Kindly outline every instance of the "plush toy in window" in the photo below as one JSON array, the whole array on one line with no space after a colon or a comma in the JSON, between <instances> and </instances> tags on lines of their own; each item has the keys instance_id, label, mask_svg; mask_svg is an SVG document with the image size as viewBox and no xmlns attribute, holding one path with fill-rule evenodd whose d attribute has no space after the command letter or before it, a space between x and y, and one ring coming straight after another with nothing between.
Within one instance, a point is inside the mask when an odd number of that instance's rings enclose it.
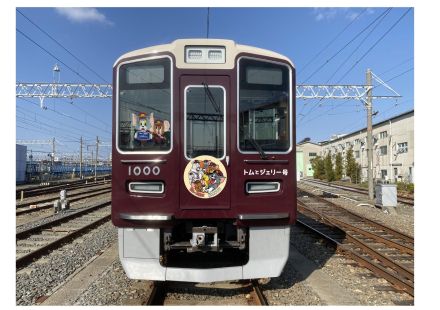
<instances>
[{"instance_id":1,"label":"plush toy in window","mask_svg":"<svg viewBox=\"0 0 440 310\"><path fill-rule=\"evenodd\" d=\"M145 142L151 141L153 137L152 133L147 129L147 114L144 112L140 112L139 115L139 124L134 136L134 139L142 143Z\"/></svg>"}]
</instances>

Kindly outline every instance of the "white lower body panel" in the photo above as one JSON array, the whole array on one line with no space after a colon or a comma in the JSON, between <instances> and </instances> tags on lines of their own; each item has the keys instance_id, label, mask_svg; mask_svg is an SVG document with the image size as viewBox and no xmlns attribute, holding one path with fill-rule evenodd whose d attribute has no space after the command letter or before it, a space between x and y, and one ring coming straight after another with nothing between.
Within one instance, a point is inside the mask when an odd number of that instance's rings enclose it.
<instances>
[{"instance_id":1,"label":"white lower body panel","mask_svg":"<svg viewBox=\"0 0 440 310\"><path fill-rule=\"evenodd\" d=\"M189 268L163 267L159 264L160 233L160 229L144 229L118 228L119 242L119 254L122 265L128 277L134 279L165 281L200 282L209 282L272 277L278 277L281 273L287 261L289 253L290 235L290 226L275 226L271 227L249 227L249 260L247 264L242 266L203 269Z\"/></svg>"}]
</instances>

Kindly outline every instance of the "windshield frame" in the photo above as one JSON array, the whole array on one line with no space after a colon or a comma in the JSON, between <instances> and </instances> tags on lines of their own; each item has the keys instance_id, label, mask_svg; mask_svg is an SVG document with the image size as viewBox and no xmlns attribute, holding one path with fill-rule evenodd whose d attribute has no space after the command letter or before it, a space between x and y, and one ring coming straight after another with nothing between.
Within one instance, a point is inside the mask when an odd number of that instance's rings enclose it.
<instances>
[{"instance_id":1,"label":"windshield frame","mask_svg":"<svg viewBox=\"0 0 440 310\"><path fill-rule=\"evenodd\" d=\"M173 148L174 126L174 111L173 113L174 99L173 101L174 91L173 87L174 81L173 73L174 67L174 63L172 57L168 55L158 55L156 56L147 56L131 60L124 61L119 63L116 68L116 88L115 95L116 93L115 104L115 139L115 143L118 153L123 154L130 154L134 155L139 154L168 154L172 152ZM120 90L119 85L119 78L120 70L121 66L132 63L142 62L150 60L162 59L160 58L168 58L170 62L170 103L171 107L170 112L171 116L170 121L170 127L171 131L170 138L170 146L169 150L159 151L144 150L142 151L138 150L128 151L121 150L119 147L120 139L120 134L119 127L120 123L119 118L119 94Z\"/></svg>"},{"instance_id":2,"label":"windshield frame","mask_svg":"<svg viewBox=\"0 0 440 310\"><path fill-rule=\"evenodd\" d=\"M264 154L288 154L292 152L293 146L293 121L294 123L293 114L293 97L297 92L293 93L292 72L292 67L288 64L284 62L249 56L241 56L237 58L237 63L236 67L237 73L237 84L236 113L236 128L237 132L236 137L237 149L239 153L244 154L259 154L258 150L252 151L242 150L240 147L240 124L239 120L240 114L240 61L243 59L249 59L261 62L272 63L277 65L281 65L287 67L289 71L289 101L288 105L289 125L289 148L285 151L272 151L264 150Z\"/></svg>"}]
</instances>

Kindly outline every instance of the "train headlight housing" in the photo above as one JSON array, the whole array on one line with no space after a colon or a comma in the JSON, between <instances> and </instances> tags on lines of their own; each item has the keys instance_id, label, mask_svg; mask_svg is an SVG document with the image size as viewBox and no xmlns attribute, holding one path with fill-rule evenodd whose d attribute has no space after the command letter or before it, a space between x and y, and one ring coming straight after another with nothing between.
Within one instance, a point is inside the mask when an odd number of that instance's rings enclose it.
<instances>
[{"instance_id":1,"label":"train headlight housing","mask_svg":"<svg viewBox=\"0 0 440 310\"><path fill-rule=\"evenodd\" d=\"M164 191L164 183L162 182L156 182L147 181L143 182L130 182L129 185L129 191L133 193L138 193L157 194L162 194Z\"/></svg>"},{"instance_id":2,"label":"train headlight housing","mask_svg":"<svg viewBox=\"0 0 440 310\"><path fill-rule=\"evenodd\" d=\"M280 191L280 182L270 182L260 181L258 182L247 182L246 185L246 193L252 194L257 193L267 193L276 192Z\"/></svg>"},{"instance_id":3,"label":"train headlight housing","mask_svg":"<svg viewBox=\"0 0 440 310\"><path fill-rule=\"evenodd\" d=\"M225 47L211 46L185 46L185 62L188 63L214 64L216 63L218 64L226 62Z\"/></svg>"}]
</instances>

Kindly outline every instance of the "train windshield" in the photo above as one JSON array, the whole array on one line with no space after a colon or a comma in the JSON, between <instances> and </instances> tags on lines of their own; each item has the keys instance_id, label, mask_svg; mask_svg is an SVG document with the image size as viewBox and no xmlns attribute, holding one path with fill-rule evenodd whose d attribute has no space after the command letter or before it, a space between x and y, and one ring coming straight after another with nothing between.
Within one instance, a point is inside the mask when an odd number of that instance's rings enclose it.
<instances>
[{"instance_id":1,"label":"train windshield","mask_svg":"<svg viewBox=\"0 0 440 310\"><path fill-rule=\"evenodd\" d=\"M171 133L172 129L171 114L171 84L170 80L171 72L171 61L167 58L162 58L138 62L125 64L121 66L119 70L118 107L118 129L119 133L118 142L118 147L122 151L168 152L171 148Z\"/></svg>"},{"instance_id":2,"label":"train windshield","mask_svg":"<svg viewBox=\"0 0 440 310\"><path fill-rule=\"evenodd\" d=\"M225 111L225 91L223 87L204 84L202 85L195 85L187 87L185 92L186 132L185 155L188 158L193 158L202 155L209 155L218 158L223 158L225 149L225 137L224 133L225 127L225 119L224 115Z\"/></svg>"},{"instance_id":3,"label":"train windshield","mask_svg":"<svg viewBox=\"0 0 440 310\"><path fill-rule=\"evenodd\" d=\"M272 152L285 152L289 150L290 146L290 109L289 103L290 87L290 82L289 68L285 65L278 64L251 59L241 58L239 65L239 146L241 151L256 152L256 143L263 151Z\"/></svg>"}]
</instances>

